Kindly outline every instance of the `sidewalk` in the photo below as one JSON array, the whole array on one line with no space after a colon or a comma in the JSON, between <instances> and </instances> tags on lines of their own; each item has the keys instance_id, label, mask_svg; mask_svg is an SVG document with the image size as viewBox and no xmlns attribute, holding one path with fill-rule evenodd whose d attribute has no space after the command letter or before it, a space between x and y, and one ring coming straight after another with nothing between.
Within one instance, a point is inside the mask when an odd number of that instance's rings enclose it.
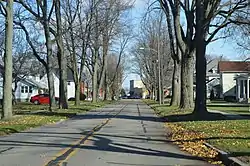
<instances>
[{"instance_id":1,"label":"sidewalk","mask_svg":"<svg viewBox=\"0 0 250 166\"><path fill-rule=\"evenodd\" d=\"M230 119L250 119L245 117L245 116L237 114L229 113L222 111L215 110L209 109L208 108L208 112L215 113L219 113L226 116Z\"/></svg>"}]
</instances>

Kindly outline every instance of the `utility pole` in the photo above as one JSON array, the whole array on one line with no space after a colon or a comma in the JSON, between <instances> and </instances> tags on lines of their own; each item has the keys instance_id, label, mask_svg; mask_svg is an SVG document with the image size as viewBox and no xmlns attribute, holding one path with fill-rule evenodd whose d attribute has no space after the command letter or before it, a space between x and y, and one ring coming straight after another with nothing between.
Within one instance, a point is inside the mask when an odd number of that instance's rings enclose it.
<instances>
[{"instance_id":1,"label":"utility pole","mask_svg":"<svg viewBox=\"0 0 250 166\"><path fill-rule=\"evenodd\" d=\"M8 2L7 0L6 11L6 19L5 23L6 27L5 36L5 46L4 65L4 70L3 89L3 96L2 113L2 117L0 117L4 119L8 119L12 118L12 74L12 50L13 30L13 0L9 0Z\"/></svg>"},{"instance_id":2,"label":"utility pole","mask_svg":"<svg viewBox=\"0 0 250 166\"><path fill-rule=\"evenodd\" d=\"M155 89L154 87L154 98L155 102L157 99L156 95L157 97L157 81L156 83L157 78L157 74L156 61L153 61L154 69L154 79L155 77L154 85Z\"/></svg>"},{"instance_id":3,"label":"utility pole","mask_svg":"<svg viewBox=\"0 0 250 166\"><path fill-rule=\"evenodd\" d=\"M157 42L157 47L158 63L158 85L159 101L160 106L162 103L162 90L161 75L161 67L162 69L161 62L161 55L160 46L160 42L161 26L163 16L161 12L160 20L158 26Z\"/></svg>"},{"instance_id":4,"label":"utility pole","mask_svg":"<svg viewBox=\"0 0 250 166\"><path fill-rule=\"evenodd\" d=\"M158 41L157 48L158 62L158 87L159 99L159 103L161 106L162 102L162 95L161 80L161 63L160 48L160 37L159 35L161 34L158 34ZM160 32L160 27L159 30Z\"/></svg>"}]
</instances>

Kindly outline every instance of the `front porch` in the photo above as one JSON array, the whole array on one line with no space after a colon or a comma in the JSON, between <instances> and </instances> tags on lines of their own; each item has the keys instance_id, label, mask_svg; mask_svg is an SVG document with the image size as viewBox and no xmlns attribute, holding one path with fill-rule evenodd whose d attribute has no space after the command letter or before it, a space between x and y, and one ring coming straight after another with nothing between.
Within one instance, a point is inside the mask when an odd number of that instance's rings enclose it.
<instances>
[{"instance_id":1,"label":"front porch","mask_svg":"<svg viewBox=\"0 0 250 166\"><path fill-rule=\"evenodd\" d=\"M250 83L250 79L249 75L240 75L235 78L236 80L236 97L237 101L242 102L248 102L250 97L250 89L249 87Z\"/></svg>"}]
</instances>

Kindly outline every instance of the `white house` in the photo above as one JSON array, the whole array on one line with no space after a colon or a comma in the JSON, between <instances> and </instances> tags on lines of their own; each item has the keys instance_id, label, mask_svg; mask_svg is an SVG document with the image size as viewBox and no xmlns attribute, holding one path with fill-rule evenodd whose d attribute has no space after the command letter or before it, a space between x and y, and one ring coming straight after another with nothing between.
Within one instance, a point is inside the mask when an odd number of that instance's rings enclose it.
<instances>
[{"instance_id":1,"label":"white house","mask_svg":"<svg viewBox=\"0 0 250 166\"><path fill-rule=\"evenodd\" d=\"M67 87L68 99L70 98L74 98L75 96L75 84L73 78L73 74L71 70L68 70L67 77ZM58 69L54 69L53 73L54 83L55 93L55 97L59 97L59 71ZM39 82L48 89L48 83L47 74L45 74L40 80Z\"/></svg>"},{"instance_id":2,"label":"white house","mask_svg":"<svg viewBox=\"0 0 250 166\"><path fill-rule=\"evenodd\" d=\"M207 94L207 98L211 98L210 97L212 91L214 92L214 96L216 97L220 97L220 76L218 72L218 64L220 60L221 59L217 58L212 60L208 62L207 63L206 80Z\"/></svg>"},{"instance_id":3,"label":"white house","mask_svg":"<svg viewBox=\"0 0 250 166\"><path fill-rule=\"evenodd\" d=\"M230 97L235 99L238 101L245 101L249 99L249 80L250 80L249 76L250 62L236 61L221 61L220 63L219 61L218 69L220 74L221 94L222 97Z\"/></svg>"},{"instance_id":4,"label":"white house","mask_svg":"<svg viewBox=\"0 0 250 166\"><path fill-rule=\"evenodd\" d=\"M39 77L34 77L30 76L25 78L24 78L20 80L17 84L17 87L15 93L15 99L18 101L27 101L29 100L31 96L37 95L39 92L39 90L46 88L37 81L39 81ZM4 98L3 97L3 78L1 78L0 81L0 99ZM14 82L12 85L12 86L14 90L15 85Z\"/></svg>"}]
</instances>

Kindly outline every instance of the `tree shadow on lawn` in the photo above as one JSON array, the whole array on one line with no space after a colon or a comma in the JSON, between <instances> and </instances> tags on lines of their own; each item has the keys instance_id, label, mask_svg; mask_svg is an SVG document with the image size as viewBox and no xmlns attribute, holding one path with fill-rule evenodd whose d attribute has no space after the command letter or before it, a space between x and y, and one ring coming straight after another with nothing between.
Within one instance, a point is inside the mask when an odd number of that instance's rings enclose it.
<instances>
[{"instance_id":1,"label":"tree shadow on lawn","mask_svg":"<svg viewBox=\"0 0 250 166\"><path fill-rule=\"evenodd\" d=\"M167 115L163 117L167 122L180 122L197 121L211 121L228 120L239 120L250 119L250 115L240 116L230 116L224 115L220 113L206 113L205 115L199 116L196 115L192 113L188 113L190 114L184 114L178 115L180 114L172 115Z\"/></svg>"},{"instance_id":2,"label":"tree shadow on lawn","mask_svg":"<svg viewBox=\"0 0 250 166\"><path fill-rule=\"evenodd\" d=\"M233 152L229 154L230 157L234 157L243 156L248 156L250 159L250 152Z\"/></svg>"},{"instance_id":3,"label":"tree shadow on lawn","mask_svg":"<svg viewBox=\"0 0 250 166\"><path fill-rule=\"evenodd\" d=\"M11 134L20 132L18 130L11 128L1 127L0 129L0 133L2 132L6 134ZM0 134L0 135L1 135L2 134Z\"/></svg>"}]
</instances>

